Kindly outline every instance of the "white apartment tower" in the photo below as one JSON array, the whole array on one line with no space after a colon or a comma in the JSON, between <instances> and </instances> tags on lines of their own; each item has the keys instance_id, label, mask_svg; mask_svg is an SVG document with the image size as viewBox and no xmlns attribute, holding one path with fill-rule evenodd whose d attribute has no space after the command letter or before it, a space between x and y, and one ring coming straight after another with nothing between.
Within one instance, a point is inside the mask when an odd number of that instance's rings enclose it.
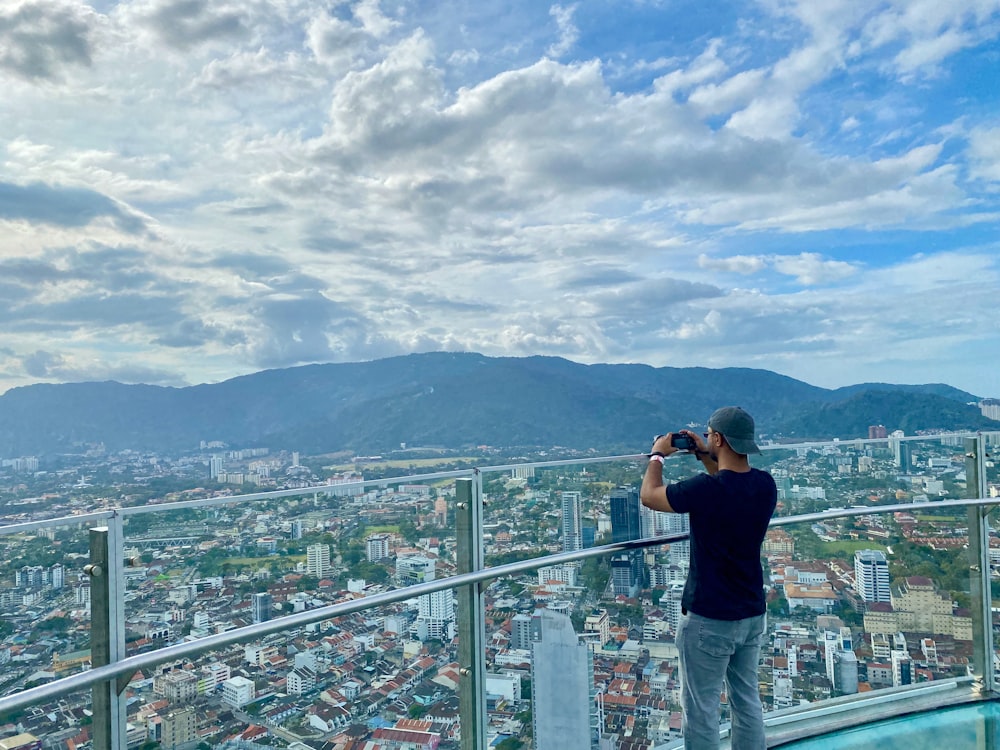
<instances>
[{"instance_id":1,"label":"white apartment tower","mask_svg":"<svg viewBox=\"0 0 1000 750\"><path fill-rule=\"evenodd\" d=\"M51 567L51 585L53 589L62 589L65 584L65 570L63 566L57 563Z\"/></svg>"},{"instance_id":2,"label":"white apartment tower","mask_svg":"<svg viewBox=\"0 0 1000 750\"><path fill-rule=\"evenodd\" d=\"M330 547L326 544L316 544L307 546L306 574L319 578L323 578L327 576L331 570L330 559Z\"/></svg>"},{"instance_id":3,"label":"white apartment tower","mask_svg":"<svg viewBox=\"0 0 1000 750\"><path fill-rule=\"evenodd\" d=\"M858 550L855 554L855 589L866 603L882 602L887 603L891 602L889 569L885 553L879 550Z\"/></svg>"},{"instance_id":4,"label":"white apartment tower","mask_svg":"<svg viewBox=\"0 0 1000 750\"><path fill-rule=\"evenodd\" d=\"M418 599L418 616L411 629L411 634L421 641L432 639L447 641L454 637L456 624L454 591L447 589L422 595ZM397 579L401 587L436 580L435 559L421 555L411 555L397 559L396 569Z\"/></svg>"},{"instance_id":5,"label":"white apartment tower","mask_svg":"<svg viewBox=\"0 0 1000 750\"><path fill-rule=\"evenodd\" d=\"M563 551L574 551L582 549L581 497L581 493L577 491L561 491L561 535Z\"/></svg>"},{"instance_id":6,"label":"white apartment tower","mask_svg":"<svg viewBox=\"0 0 1000 750\"><path fill-rule=\"evenodd\" d=\"M437 639L446 642L452 639L456 631L456 622L454 596L454 590L447 589L420 596L418 600L418 615L414 629L415 634L419 640Z\"/></svg>"},{"instance_id":7,"label":"white apartment tower","mask_svg":"<svg viewBox=\"0 0 1000 750\"><path fill-rule=\"evenodd\" d=\"M368 537L366 541L366 555L369 562L376 562L390 557L390 543L391 537L387 534L376 534Z\"/></svg>"}]
</instances>

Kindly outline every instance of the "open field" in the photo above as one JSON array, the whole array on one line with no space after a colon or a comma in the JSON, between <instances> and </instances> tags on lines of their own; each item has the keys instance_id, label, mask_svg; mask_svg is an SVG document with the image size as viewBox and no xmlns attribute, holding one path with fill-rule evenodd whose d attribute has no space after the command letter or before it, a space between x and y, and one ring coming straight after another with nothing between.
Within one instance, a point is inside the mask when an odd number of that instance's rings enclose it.
<instances>
[{"instance_id":1,"label":"open field","mask_svg":"<svg viewBox=\"0 0 1000 750\"><path fill-rule=\"evenodd\" d=\"M942 516L926 514L918 514L915 516L917 520L921 522L942 523L954 523L958 520L964 519L966 515L964 511L962 513L950 515Z\"/></svg>"},{"instance_id":2,"label":"open field","mask_svg":"<svg viewBox=\"0 0 1000 750\"><path fill-rule=\"evenodd\" d=\"M482 457L460 456L448 456L450 457L388 460L373 462L360 462L361 466L369 465L377 467L385 467L406 469L411 468L427 468L464 462L482 462ZM324 470L335 471L351 471L356 469L358 464L351 462L322 467Z\"/></svg>"},{"instance_id":3,"label":"open field","mask_svg":"<svg viewBox=\"0 0 1000 750\"><path fill-rule=\"evenodd\" d=\"M854 553L859 550L868 549L879 550L885 552L887 549L885 545L870 541L841 540L833 542L821 542L819 546L819 557L832 558L836 557L845 558L849 560L853 559Z\"/></svg>"},{"instance_id":4,"label":"open field","mask_svg":"<svg viewBox=\"0 0 1000 750\"><path fill-rule=\"evenodd\" d=\"M232 557L221 560L219 564L230 564L236 566L245 566L249 567L257 565L265 565L274 559L278 559L282 561L299 562L304 562L306 559L306 555L296 555L292 555L247 557Z\"/></svg>"}]
</instances>

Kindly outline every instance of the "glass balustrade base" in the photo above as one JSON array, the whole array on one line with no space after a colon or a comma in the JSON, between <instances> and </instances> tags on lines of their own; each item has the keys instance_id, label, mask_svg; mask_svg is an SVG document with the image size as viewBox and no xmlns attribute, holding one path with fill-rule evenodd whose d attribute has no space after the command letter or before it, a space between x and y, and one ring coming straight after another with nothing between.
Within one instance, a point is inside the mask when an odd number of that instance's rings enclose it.
<instances>
[{"instance_id":1,"label":"glass balustrade base","mask_svg":"<svg viewBox=\"0 0 1000 750\"><path fill-rule=\"evenodd\" d=\"M886 690L879 693L846 697L769 714L765 718L768 746L785 750L829 750L843 748L851 750L887 750L898 747L914 750L945 747L949 750L967 750L984 747L1000 749L1000 745L955 744L940 741L941 734L936 734L937 741L922 745L912 737L929 737L929 727L938 726L945 732L952 722L957 726L972 726L978 709L1000 718L1000 701L984 698L969 677L952 682L933 683ZM885 745L884 739L901 736L900 744ZM957 712L948 719L951 711Z\"/></svg>"},{"instance_id":2,"label":"glass balustrade base","mask_svg":"<svg viewBox=\"0 0 1000 750\"><path fill-rule=\"evenodd\" d=\"M910 714L780 745L781 750L941 750L995 750L1000 744L1000 701L986 701Z\"/></svg>"}]
</instances>

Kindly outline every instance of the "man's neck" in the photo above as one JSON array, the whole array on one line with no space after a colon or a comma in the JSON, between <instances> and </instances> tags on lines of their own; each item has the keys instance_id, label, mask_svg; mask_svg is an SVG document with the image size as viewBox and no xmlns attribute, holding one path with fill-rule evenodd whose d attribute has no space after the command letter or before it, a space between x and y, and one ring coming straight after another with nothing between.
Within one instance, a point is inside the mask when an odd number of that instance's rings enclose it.
<instances>
[{"instance_id":1,"label":"man's neck","mask_svg":"<svg viewBox=\"0 0 1000 750\"><path fill-rule=\"evenodd\" d=\"M718 459L718 466L719 470L726 470L741 473L749 472L751 468L747 455L738 454L730 450L725 450L720 452Z\"/></svg>"}]
</instances>

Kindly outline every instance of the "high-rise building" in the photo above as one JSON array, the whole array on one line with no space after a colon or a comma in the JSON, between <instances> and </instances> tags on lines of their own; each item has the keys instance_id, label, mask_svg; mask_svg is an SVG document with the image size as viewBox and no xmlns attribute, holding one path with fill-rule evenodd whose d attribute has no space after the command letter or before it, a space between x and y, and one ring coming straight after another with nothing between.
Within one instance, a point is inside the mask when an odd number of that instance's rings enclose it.
<instances>
[{"instance_id":1,"label":"high-rise building","mask_svg":"<svg viewBox=\"0 0 1000 750\"><path fill-rule=\"evenodd\" d=\"M330 547L326 544L315 544L307 546L306 574L317 577L322 578L328 575L331 569L330 560Z\"/></svg>"},{"instance_id":2,"label":"high-rise building","mask_svg":"<svg viewBox=\"0 0 1000 750\"><path fill-rule=\"evenodd\" d=\"M272 616L273 599L271 594L264 592L254 593L251 601L252 605L252 617L254 623L261 623L270 620Z\"/></svg>"},{"instance_id":3,"label":"high-rise building","mask_svg":"<svg viewBox=\"0 0 1000 750\"><path fill-rule=\"evenodd\" d=\"M437 639L445 642L449 641L454 637L456 630L456 624L454 591L449 589L421 595L418 600L418 616L414 624L413 631L418 640L425 641L429 639Z\"/></svg>"},{"instance_id":4,"label":"high-rise building","mask_svg":"<svg viewBox=\"0 0 1000 750\"><path fill-rule=\"evenodd\" d=\"M451 589L421 595L418 599L418 615L410 630L411 634L419 640L437 639L447 641L454 637L456 624L454 594ZM411 555L397 559L396 576L401 587L435 580L436 571L434 559L421 555Z\"/></svg>"},{"instance_id":5,"label":"high-rise building","mask_svg":"<svg viewBox=\"0 0 1000 750\"><path fill-rule=\"evenodd\" d=\"M891 655L891 661L893 672L893 686L896 687L913 683L913 670L912 660L908 653L894 650Z\"/></svg>"},{"instance_id":6,"label":"high-rise building","mask_svg":"<svg viewBox=\"0 0 1000 750\"><path fill-rule=\"evenodd\" d=\"M165 750L171 750L179 746L194 742L197 738L196 729L196 712L194 706L185 706L171 711L162 717L160 746Z\"/></svg>"},{"instance_id":7,"label":"high-rise building","mask_svg":"<svg viewBox=\"0 0 1000 750\"><path fill-rule=\"evenodd\" d=\"M685 513L656 513L656 520L657 530L667 534L690 533L690 516ZM690 566L690 541L681 541L671 542L669 546L669 564L686 568Z\"/></svg>"},{"instance_id":8,"label":"high-rise building","mask_svg":"<svg viewBox=\"0 0 1000 750\"><path fill-rule=\"evenodd\" d=\"M637 489L622 487L611 492L609 497L612 538L612 542L618 542L641 538L640 511L641 506Z\"/></svg>"},{"instance_id":9,"label":"high-rise building","mask_svg":"<svg viewBox=\"0 0 1000 750\"><path fill-rule=\"evenodd\" d=\"M651 537L656 535L662 523L657 517L661 515L677 515L671 514L661 513L645 506L640 503L639 513L640 517L640 538L646 538Z\"/></svg>"},{"instance_id":10,"label":"high-rise building","mask_svg":"<svg viewBox=\"0 0 1000 750\"><path fill-rule=\"evenodd\" d=\"M835 670L837 658L839 653L839 634L831 631L824 631L823 638L824 654L827 677L832 686L836 684L836 674Z\"/></svg>"},{"instance_id":11,"label":"high-rise building","mask_svg":"<svg viewBox=\"0 0 1000 750\"><path fill-rule=\"evenodd\" d=\"M224 471L224 459L220 456L212 456L209 462L210 474L210 478L217 479Z\"/></svg>"},{"instance_id":12,"label":"high-rise building","mask_svg":"<svg viewBox=\"0 0 1000 750\"><path fill-rule=\"evenodd\" d=\"M521 613L514 616L511 621L511 630L510 647L514 649L530 650L532 642L535 638L532 625L534 620L530 615Z\"/></svg>"},{"instance_id":13,"label":"high-rise building","mask_svg":"<svg viewBox=\"0 0 1000 750\"><path fill-rule=\"evenodd\" d=\"M539 639L532 643L532 708L534 739L533 746L539 750L584 750L597 747L599 719L595 697L593 659L590 649L579 638L568 615L544 609L536 613L539 623Z\"/></svg>"},{"instance_id":14,"label":"high-rise building","mask_svg":"<svg viewBox=\"0 0 1000 750\"><path fill-rule=\"evenodd\" d=\"M31 589L38 589L42 587L45 581L45 576L46 570L41 566L24 566L16 572L16 584L18 588Z\"/></svg>"},{"instance_id":15,"label":"high-rise building","mask_svg":"<svg viewBox=\"0 0 1000 750\"><path fill-rule=\"evenodd\" d=\"M562 491L561 496L561 538L563 551L575 551L583 548L582 539L581 504L581 493L577 491Z\"/></svg>"},{"instance_id":16,"label":"high-rise building","mask_svg":"<svg viewBox=\"0 0 1000 750\"><path fill-rule=\"evenodd\" d=\"M905 434L902 430L896 430L891 433L890 438L889 445L894 455L894 460L895 466L906 471L912 469L912 450L911 443L904 440Z\"/></svg>"},{"instance_id":17,"label":"high-rise building","mask_svg":"<svg viewBox=\"0 0 1000 750\"><path fill-rule=\"evenodd\" d=\"M868 427L868 437L871 439L883 439L887 437L888 433L886 427L883 425L872 425Z\"/></svg>"},{"instance_id":18,"label":"high-rise building","mask_svg":"<svg viewBox=\"0 0 1000 750\"><path fill-rule=\"evenodd\" d=\"M387 534L375 534L368 537L366 541L366 555L369 562L376 562L390 557L390 543L391 537Z\"/></svg>"},{"instance_id":19,"label":"high-rise building","mask_svg":"<svg viewBox=\"0 0 1000 750\"><path fill-rule=\"evenodd\" d=\"M641 506L638 490L634 488L621 487L611 492L609 497L612 538L612 543L642 538L641 522ZM616 595L635 596L636 591L647 583L642 550L633 550L614 556L611 562L614 591Z\"/></svg>"},{"instance_id":20,"label":"high-rise building","mask_svg":"<svg viewBox=\"0 0 1000 750\"><path fill-rule=\"evenodd\" d=\"M638 577L635 572L635 557L628 552L624 552L614 555L611 559L611 581L614 595L634 598L638 591Z\"/></svg>"},{"instance_id":21,"label":"high-rise building","mask_svg":"<svg viewBox=\"0 0 1000 750\"><path fill-rule=\"evenodd\" d=\"M77 586L75 590L75 598L77 605L83 606L89 608L91 603L91 588L89 580L85 581L81 581Z\"/></svg>"},{"instance_id":22,"label":"high-rise building","mask_svg":"<svg viewBox=\"0 0 1000 750\"><path fill-rule=\"evenodd\" d=\"M297 540L302 538L303 532L303 523L300 519L296 519L290 522L290 536L292 540Z\"/></svg>"},{"instance_id":23,"label":"high-rise building","mask_svg":"<svg viewBox=\"0 0 1000 750\"><path fill-rule=\"evenodd\" d=\"M889 569L885 553L879 550L857 550L855 554L854 566L855 570L855 589L864 601L868 603L879 602L889 603L891 599Z\"/></svg>"},{"instance_id":24,"label":"high-rise building","mask_svg":"<svg viewBox=\"0 0 1000 750\"><path fill-rule=\"evenodd\" d=\"M979 402L979 407L983 416L995 420L1000 421L1000 399L988 398Z\"/></svg>"}]
</instances>

